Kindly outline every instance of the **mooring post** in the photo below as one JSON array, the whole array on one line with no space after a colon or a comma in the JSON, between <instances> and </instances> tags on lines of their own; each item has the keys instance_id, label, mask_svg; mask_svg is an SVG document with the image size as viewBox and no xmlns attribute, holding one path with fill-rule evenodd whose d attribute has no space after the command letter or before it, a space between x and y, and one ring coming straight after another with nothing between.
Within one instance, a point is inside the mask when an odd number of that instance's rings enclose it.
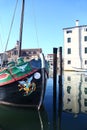
<instances>
[{"instance_id":1,"label":"mooring post","mask_svg":"<svg viewBox=\"0 0 87 130\"><path fill-rule=\"evenodd\" d=\"M56 95L56 90L57 78L57 48L53 48L53 94Z\"/></svg>"},{"instance_id":2,"label":"mooring post","mask_svg":"<svg viewBox=\"0 0 87 130\"><path fill-rule=\"evenodd\" d=\"M60 70L59 73L61 77L62 75L62 47L59 47L59 54L60 64L60 68L59 66Z\"/></svg>"},{"instance_id":3,"label":"mooring post","mask_svg":"<svg viewBox=\"0 0 87 130\"><path fill-rule=\"evenodd\" d=\"M57 96L57 91L56 93L57 89L57 48L53 48L53 128L56 130L57 130L57 123L56 125L57 121L56 123L57 109L56 111L57 107L57 101L56 103Z\"/></svg>"},{"instance_id":4,"label":"mooring post","mask_svg":"<svg viewBox=\"0 0 87 130\"><path fill-rule=\"evenodd\" d=\"M61 129L61 121L62 107L62 47L59 47L59 59L60 63L59 70L59 91L58 102L59 100L58 105L58 129Z\"/></svg>"},{"instance_id":5,"label":"mooring post","mask_svg":"<svg viewBox=\"0 0 87 130\"><path fill-rule=\"evenodd\" d=\"M59 57L60 61L59 74L59 103L62 102L62 47L60 47L59 50Z\"/></svg>"}]
</instances>

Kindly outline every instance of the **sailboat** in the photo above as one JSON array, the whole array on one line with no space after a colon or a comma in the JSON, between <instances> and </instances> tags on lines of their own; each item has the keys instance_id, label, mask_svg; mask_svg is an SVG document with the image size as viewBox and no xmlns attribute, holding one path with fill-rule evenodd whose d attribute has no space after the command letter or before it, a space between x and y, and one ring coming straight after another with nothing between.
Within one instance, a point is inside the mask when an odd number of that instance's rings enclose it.
<instances>
[{"instance_id":1,"label":"sailboat","mask_svg":"<svg viewBox=\"0 0 87 130\"><path fill-rule=\"evenodd\" d=\"M29 61L24 61L23 57L21 57L21 53L22 37L23 24L24 10L24 6L25 0L22 0L22 11L21 15L20 32L20 36L19 41L20 45L19 50L19 57L17 61L17 63L15 63L15 61L8 62L7 67L4 67L6 68L0 70L0 104L8 105L12 106L21 107L37 107L39 110L41 106L42 105L45 93L47 79L48 77L48 65L47 61L46 61L43 53L38 54L38 58L37 59L33 59Z\"/></svg>"}]
</instances>

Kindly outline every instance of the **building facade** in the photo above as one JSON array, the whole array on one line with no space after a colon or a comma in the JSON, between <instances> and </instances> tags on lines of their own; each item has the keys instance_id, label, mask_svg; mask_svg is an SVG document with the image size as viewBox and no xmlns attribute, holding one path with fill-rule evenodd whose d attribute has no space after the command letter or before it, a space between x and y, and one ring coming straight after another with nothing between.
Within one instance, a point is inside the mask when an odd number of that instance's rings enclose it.
<instances>
[{"instance_id":1,"label":"building facade","mask_svg":"<svg viewBox=\"0 0 87 130\"><path fill-rule=\"evenodd\" d=\"M79 22L80 21L76 20L76 25L73 27L64 28L63 30L64 34L64 70L74 70L76 68L80 68L87 69L87 25L85 25L79 26Z\"/></svg>"},{"instance_id":2,"label":"building facade","mask_svg":"<svg viewBox=\"0 0 87 130\"><path fill-rule=\"evenodd\" d=\"M46 58L49 63L49 66L50 70L54 71L53 70L53 54L47 54L47 57Z\"/></svg>"},{"instance_id":3,"label":"building facade","mask_svg":"<svg viewBox=\"0 0 87 130\"><path fill-rule=\"evenodd\" d=\"M0 61L7 62L13 61L11 60L17 61L18 57L19 49L19 43L17 40L16 46L12 49L5 52L5 55L4 53L0 53ZM21 57L23 57L25 61L29 60L37 56L38 56L38 54L42 52L42 49L40 48L33 48L31 49L22 49L21 52ZM2 62L2 64L3 64L3 63Z\"/></svg>"},{"instance_id":4,"label":"building facade","mask_svg":"<svg viewBox=\"0 0 87 130\"><path fill-rule=\"evenodd\" d=\"M46 58L45 56L46 59L49 63L49 71L52 71L53 73L53 68L54 64L53 66L54 62L53 64L54 58L54 54L47 54ZM59 50L57 50L57 71L59 71L60 65Z\"/></svg>"}]
</instances>

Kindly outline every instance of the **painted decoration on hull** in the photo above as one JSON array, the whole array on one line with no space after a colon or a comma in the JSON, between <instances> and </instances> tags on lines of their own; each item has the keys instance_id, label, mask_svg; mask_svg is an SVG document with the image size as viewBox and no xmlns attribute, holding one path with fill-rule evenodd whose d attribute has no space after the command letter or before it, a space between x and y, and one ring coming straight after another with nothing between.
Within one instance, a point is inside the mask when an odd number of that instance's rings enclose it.
<instances>
[{"instance_id":1,"label":"painted decoration on hull","mask_svg":"<svg viewBox=\"0 0 87 130\"><path fill-rule=\"evenodd\" d=\"M19 81L18 87L19 89L19 91L24 91L23 96L28 96L29 95L36 90L36 84L33 80L33 76L29 78L24 79L26 80ZM37 72L34 74L35 81L36 80L37 80L41 78L41 74Z\"/></svg>"},{"instance_id":2,"label":"painted decoration on hull","mask_svg":"<svg viewBox=\"0 0 87 130\"><path fill-rule=\"evenodd\" d=\"M0 80L6 79L9 75L8 73L4 73L0 74Z\"/></svg>"}]
</instances>

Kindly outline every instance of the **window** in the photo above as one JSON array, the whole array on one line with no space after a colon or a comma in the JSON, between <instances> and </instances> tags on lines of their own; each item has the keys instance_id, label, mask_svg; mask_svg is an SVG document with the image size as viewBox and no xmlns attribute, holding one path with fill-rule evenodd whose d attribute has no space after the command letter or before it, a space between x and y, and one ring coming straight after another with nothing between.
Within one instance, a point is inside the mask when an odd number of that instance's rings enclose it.
<instances>
[{"instance_id":1,"label":"window","mask_svg":"<svg viewBox=\"0 0 87 130\"><path fill-rule=\"evenodd\" d=\"M31 51L29 51L29 54L31 54Z\"/></svg>"},{"instance_id":2,"label":"window","mask_svg":"<svg viewBox=\"0 0 87 130\"><path fill-rule=\"evenodd\" d=\"M67 54L71 54L71 48L68 48L67 53Z\"/></svg>"},{"instance_id":3,"label":"window","mask_svg":"<svg viewBox=\"0 0 87 130\"><path fill-rule=\"evenodd\" d=\"M36 51L33 51L33 54L36 54Z\"/></svg>"},{"instance_id":4,"label":"window","mask_svg":"<svg viewBox=\"0 0 87 130\"><path fill-rule=\"evenodd\" d=\"M87 28L84 28L84 31L87 31Z\"/></svg>"},{"instance_id":5,"label":"window","mask_svg":"<svg viewBox=\"0 0 87 130\"><path fill-rule=\"evenodd\" d=\"M26 56L27 55L25 51L23 51L22 54L22 56Z\"/></svg>"},{"instance_id":6,"label":"window","mask_svg":"<svg viewBox=\"0 0 87 130\"><path fill-rule=\"evenodd\" d=\"M71 86L67 86L67 91L70 95L71 87Z\"/></svg>"},{"instance_id":7,"label":"window","mask_svg":"<svg viewBox=\"0 0 87 130\"><path fill-rule=\"evenodd\" d=\"M67 78L67 81L71 81L71 77L69 75Z\"/></svg>"},{"instance_id":8,"label":"window","mask_svg":"<svg viewBox=\"0 0 87 130\"><path fill-rule=\"evenodd\" d=\"M69 60L68 59L67 64L71 64L71 60Z\"/></svg>"},{"instance_id":9,"label":"window","mask_svg":"<svg viewBox=\"0 0 87 130\"><path fill-rule=\"evenodd\" d=\"M85 77L85 82L87 82L87 77ZM87 91L87 88L86 89Z\"/></svg>"},{"instance_id":10,"label":"window","mask_svg":"<svg viewBox=\"0 0 87 130\"><path fill-rule=\"evenodd\" d=\"M87 64L87 60L85 60L85 64Z\"/></svg>"},{"instance_id":11,"label":"window","mask_svg":"<svg viewBox=\"0 0 87 130\"><path fill-rule=\"evenodd\" d=\"M71 42L71 38L67 38L67 42L70 43Z\"/></svg>"},{"instance_id":12,"label":"window","mask_svg":"<svg viewBox=\"0 0 87 130\"><path fill-rule=\"evenodd\" d=\"M85 94L87 94L87 88L85 88L84 91Z\"/></svg>"},{"instance_id":13,"label":"window","mask_svg":"<svg viewBox=\"0 0 87 130\"><path fill-rule=\"evenodd\" d=\"M18 55L18 51L16 50L14 50L13 55Z\"/></svg>"},{"instance_id":14,"label":"window","mask_svg":"<svg viewBox=\"0 0 87 130\"><path fill-rule=\"evenodd\" d=\"M67 33L72 33L72 30L68 30L68 31L65 32Z\"/></svg>"},{"instance_id":15,"label":"window","mask_svg":"<svg viewBox=\"0 0 87 130\"><path fill-rule=\"evenodd\" d=\"M85 49L85 53L87 53L87 46Z\"/></svg>"},{"instance_id":16,"label":"window","mask_svg":"<svg viewBox=\"0 0 87 130\"><path fill-rule=\"evenodd\" d=\"M87 99L84 99L84 106L87 106Z\"/></svg>"},{"instance_id":17,"label":"window","mask_svg":"<svg viewBox=\"0 0 87 130\"><path fill-rule=\"evenodd\" d=\"M84 41L87 41L87 36L84 36Z\"/></svg>"}]
</instances>

